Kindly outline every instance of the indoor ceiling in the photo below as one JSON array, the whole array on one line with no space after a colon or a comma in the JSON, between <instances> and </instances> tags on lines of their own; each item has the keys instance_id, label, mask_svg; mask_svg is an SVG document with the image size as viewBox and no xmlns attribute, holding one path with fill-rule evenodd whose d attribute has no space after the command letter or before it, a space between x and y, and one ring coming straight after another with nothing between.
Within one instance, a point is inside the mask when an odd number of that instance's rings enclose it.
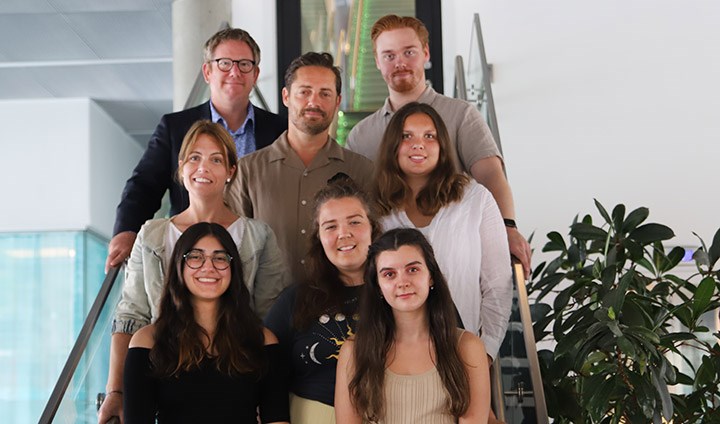
<instances>
[{"instance_id":1,"label":"indoor ceiling","mask_svg":"<svg viewBox=\"0 0 720 424\"><path fill-rule=\"evenodd\" d=\"M130 135L144 147L163 113L172 111L172 47L171 0L0 0L0 99L77 98L92 98Z\"/></svg>"}]
</instances>

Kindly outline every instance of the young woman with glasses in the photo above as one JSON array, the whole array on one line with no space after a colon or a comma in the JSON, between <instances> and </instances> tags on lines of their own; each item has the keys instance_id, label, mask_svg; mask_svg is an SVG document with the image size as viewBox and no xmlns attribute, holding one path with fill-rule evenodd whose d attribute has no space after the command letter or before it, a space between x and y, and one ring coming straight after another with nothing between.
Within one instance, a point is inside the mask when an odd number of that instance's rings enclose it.
<instances>
[{"instance_id":1,"label":"young woman with glasses","mask_svg":"<svg viewBox=\"0 0 720 424\"><path fill-rule=\"evenodd\" d=\"M234 240L222 225L202 222L190 227L180 236L172 252L168 274L159 305L159 316L155 322L137 331L132 337L124 368L124 423L179 423L224 422L258 423L258 414L262 423L289 422L287 385L275 335L263 328L259 319L250 308L250 294L243 280L243 266Z\"/></svg>"},{"instance_id":2,"label":"young woman with glasses","mask_svg":"<svg viewBox=\"0 0 720 424\"><path fill-rule=\"evenodd\" d=\"M263 317L275 299L287 284L287 273L275 236L268 225L259 221L238 216L224 203L224 189L232 183L236 175L237 155L233 139L221 125L207 121L198 121L190 129L184 139L179 154L179 164L177 178L189 192L189 208L168 219L157 219L148 221L139 232L126 268L126 275L121 299L118 305L113 323L109 373L106 398L101 409L100 419L122 415L122 382L123 366L130 339L135 332L157 319L160 297L174 246L181 234L192 225L199 222L214 222L227 229L237 246L240 255L234 259L244 266L243 281L249 292L248 305L258 316Z\"/></svg>"}]
</instances>

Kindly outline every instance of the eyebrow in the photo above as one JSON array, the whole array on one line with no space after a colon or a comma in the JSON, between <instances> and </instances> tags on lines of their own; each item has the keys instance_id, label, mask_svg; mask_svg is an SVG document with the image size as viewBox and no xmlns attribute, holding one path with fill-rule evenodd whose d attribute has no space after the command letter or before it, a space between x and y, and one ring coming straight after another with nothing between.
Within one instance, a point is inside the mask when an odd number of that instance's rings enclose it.
<instances>
[{"instance_id":1,"label":"eyebrow","mask_svg":"<svg viewBox=\"0 0 720 424\"><path fill-rule=\"evenodd\" d=\"M403 266L404 268L415 265L420 265L424 264L420 261L413 261L408 263ZM395 270L395 268L393 267L384 267L380 269L377 271L380 272L387 270Z\"/></svg>"},{"instance_id":2,"label":"eyebrow","mask_svg":"<svg viewBox=\"0 0 720 424\"><path fill-rule=\"evenodd\" d=\"M215 155L219 155L224 156L223 153L224 152L217 150L219 151L212 152L211 151L210 156ZM190 154L196 153L198 154L202 154L201 152L197 150L194 150L189 153Z\"/></svg>"},{"instance_id":3,"label":"eyebrow","mask_svg":"<svg viewBox=\"0 0 720 424\"><path fill-rule=\"evenodd\" d=\"M401 47L397 50L405 50L413 48L418 49L422 48L421 47L416 45L406 45L408 46ZM391 53L397 51L392 49L391 49L388 49L380 51L380 53Z\"/></svg>"}]
</instances>

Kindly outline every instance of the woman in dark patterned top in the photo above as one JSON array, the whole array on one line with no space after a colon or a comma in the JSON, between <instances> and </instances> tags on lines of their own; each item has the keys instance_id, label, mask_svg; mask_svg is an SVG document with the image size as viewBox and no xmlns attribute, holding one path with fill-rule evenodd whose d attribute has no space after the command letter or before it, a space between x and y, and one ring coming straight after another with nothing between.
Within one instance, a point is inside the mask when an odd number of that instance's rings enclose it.
<instances>
[{"instance_id":1,"label":"woman in dark patterned top","mask_svg":"<svg viewBox=\"0 0 720 424\"><path fill-rule=\"evenodd\" d=\"M289 287L278 299L265 318L265 324L278 338L284 354L292 368L290 381L291 401L291 420L293 424L303 423L322 424L335 422L334 410L335 373L340 346L354 333L357 321L358 297L363 281L363 273L369 245L380 232L380 227L371 211L367 198L347 176L339 174L315 195L314 227L306 263L309 267L309 281Z\"/></svg>"},{"instance_id":2,"label":"woman in dark patterned top","mask_svg":"<svg viewBox=\"0 0 720 424\"><path fill-rule=\"evenodd\" d=\"M131 339L124 372L124 424L146 423L175 423L225 422L258 423L257 410L263 423L289 422L287 386L276 338L262 324L250 308L249 293L242 280L242 267L236 246L231 236L220 224L202 222L191 226L179 237L172 254L172 260L160 303L160 313L156 322L137 331Z\"/></svg>"}]
</instances>

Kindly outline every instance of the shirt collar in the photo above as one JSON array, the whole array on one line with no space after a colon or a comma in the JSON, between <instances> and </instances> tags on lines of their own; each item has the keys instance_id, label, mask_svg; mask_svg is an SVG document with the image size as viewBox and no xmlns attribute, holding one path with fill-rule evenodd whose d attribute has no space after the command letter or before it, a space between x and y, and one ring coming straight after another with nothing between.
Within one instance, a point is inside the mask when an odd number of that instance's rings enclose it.
<instances>
[{"instance_id":1,"label":"shirt collar","mask_svg":"<svg viewBox=\"0 0 720 424\"><path fill-rule=\"evenodd\" d=\"M246 118L240 128L235 133L244 133L249 122L254 122L254 108L252 104L248 102ZM228 128L224 119L215 108L211 100L210 103L211 121L223 125L228 131L232 133L232 131Z\"/></svg>"},{"instance_id":2,"label":"shirt collar","mask_svg":"<svg viewBox=\"0 0 720 424\"><path fill-rule=\"evenodd\" d=\"M269 149L268 161L270 162L287 158L291 154L296 155L289 143L286 130L280 136L271 146ZM345 150L333 138L328 136L328 141L318 153L318 155L323 155L329 158L345 161Z\"/></svg>"},{"instance_id":3,"label":"shirt collar","mask_svg":"<svg viewBox=\"0 0 720 424\"><path fill-rule=\"evenodd\" d=\"M420 103L428 104L432 103L432 101L437 94L434 90L429 83L426 82L426 88L416 101ZM382 112L383 116L393 115L395 111L394 111L390 102L390 97L388 96L385 100L384 104L382 108Z\"/></svg>"}]
</instances>

